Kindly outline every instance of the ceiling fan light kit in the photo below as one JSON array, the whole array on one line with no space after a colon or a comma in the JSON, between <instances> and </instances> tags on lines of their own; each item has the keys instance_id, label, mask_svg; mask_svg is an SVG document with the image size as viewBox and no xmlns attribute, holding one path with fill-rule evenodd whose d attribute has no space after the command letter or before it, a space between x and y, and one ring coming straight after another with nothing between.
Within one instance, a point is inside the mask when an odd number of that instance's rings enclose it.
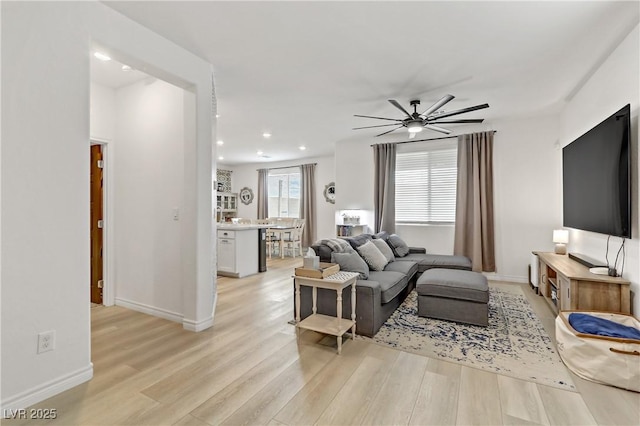
<instances>
[{"instance_id":1,"label":"ceiling fan light kit","mask_svg":"<svg viewBox=\"0 0 640 426\"><path fill-rule=\"evenodd\" d=\"M388 134L403 127L407 129L411 137L425 128L431 130L446 134L451 134L450 130L434 124L461 124L482 123L485 119L463 119L443 120L443 118L478 110L488 108L488 104L483 104L457 110L446 112L439 109L455 98L453 95L447 94L428 108L421 114L417 112L417 106L420 105L420 100L411 100L410 104L414 109L413 113L409 113L400 103L395 100L387 100L403 113L407 118L399 119L359 115L354 115L357 117L393 121L393 124L387 124L354 128L354 130L392 126L396 126L395 128L376 135L376 137Z\"/></svg>"},{"instance_id":2,"label":"ceiling fan light kit","mask_svg":"<svg viewBox=\"0 0 640 426\"><path fill-rule=\"evenodd\" d=\"M411 121L407 126L407 128L410 133L416 133L421 132L423 127L422 124L421 120Z\"/></svg>"}]
</instances>

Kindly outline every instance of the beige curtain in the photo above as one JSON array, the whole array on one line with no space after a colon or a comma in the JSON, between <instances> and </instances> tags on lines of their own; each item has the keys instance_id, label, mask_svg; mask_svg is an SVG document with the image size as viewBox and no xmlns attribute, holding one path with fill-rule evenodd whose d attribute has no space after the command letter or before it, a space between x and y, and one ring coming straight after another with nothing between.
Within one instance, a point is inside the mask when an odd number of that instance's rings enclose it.
<instances>
[{"instance_id":1,"label":"beige curtain","mask_svg":"<svg viewBox=\"0 0 640 426\"><path fill-rule=\"evenodd\" d=\"M268 217L268 169L258 169L258 179L257 202L257 219L264 219Z\"/></svg>"},{"instance_id":2,"label":"beige curtain","mask_svg":"<svg viewBox=\"0 0 640 426\"><path fill-rule=\"evenodd\" d=\"M462 135L458 137L458 170L454 254L468 256L472 261L473 271L495 272L494 226L493 211L493 182L492 151L494 131Z\"/></svg>"},{"instance_id":3,"label":"beige curtain","mask_svg":"<svg viewBox=\"0 0 640 426\"><path fill-rule=\"evenodd\" d=\"M396 158L396 144L390 143L373 145L374 155L374 220L375 232L387 231L390 234L395 233L395 180Z\"/></svg>"},{"instance_id":4,"label":"beige curtain","mask_svg":"<svg viewBox=\"0 0 640 426\"><path fill-rule=\"evenodd\" d=\"M299 167L301 167L301 195L300 217L305 220L305 225L302 237L302 247L309 247L316 241L316 217L315 198L316 194L315 185L315 164L304 164Z\"/></svg>"}]
</instances>

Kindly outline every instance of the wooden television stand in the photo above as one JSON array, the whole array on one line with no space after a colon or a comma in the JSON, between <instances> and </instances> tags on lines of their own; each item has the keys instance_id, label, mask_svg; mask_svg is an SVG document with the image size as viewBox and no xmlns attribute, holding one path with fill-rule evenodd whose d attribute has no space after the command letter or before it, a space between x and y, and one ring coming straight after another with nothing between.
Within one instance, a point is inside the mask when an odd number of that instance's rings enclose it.
<instances>
[{"instance_id":1,"label":"wooden television stand","mask_svg":"<svg viewBox=\"0 0 640 426\"><path fill-rule=\"evenodd\" d=\"M606 275L599 275L591 273L587 267L565 255L545 252L532 252L538 257L538 279L541 296L545 298L556 313L561 310L589 310L630 314L630 282L619 277L613 277Z\"/></svg>"}]
</instances>

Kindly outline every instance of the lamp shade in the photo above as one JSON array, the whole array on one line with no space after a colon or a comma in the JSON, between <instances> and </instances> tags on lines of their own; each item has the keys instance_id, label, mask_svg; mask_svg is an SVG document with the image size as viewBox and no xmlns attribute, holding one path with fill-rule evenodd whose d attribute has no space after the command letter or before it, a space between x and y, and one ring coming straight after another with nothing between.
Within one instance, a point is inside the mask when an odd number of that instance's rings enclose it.
<instances>
[{"instance_id":1,"label":"lamp shade","mask_svg":"<svg viewBox=\"0 0 640 426\"><path fill-rule=\"evenodd\" d=\"M568 242L569 233L568 230L554 230L553 233L553 242L556 243L563 244L567 244Z\"/></svg>"}]
</instances>

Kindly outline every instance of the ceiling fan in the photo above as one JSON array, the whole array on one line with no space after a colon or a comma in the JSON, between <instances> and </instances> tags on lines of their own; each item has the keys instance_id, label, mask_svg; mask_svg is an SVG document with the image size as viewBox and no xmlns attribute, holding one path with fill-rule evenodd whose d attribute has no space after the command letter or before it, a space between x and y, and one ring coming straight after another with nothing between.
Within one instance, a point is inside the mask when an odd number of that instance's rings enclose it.
<instances>
[{"instance_id":1,"label":"ceiling fan","mask_svg":"<svg viewBox=\"0 0 640 426\"><path fill-rule=\"evenodd\" d=\"M396 123L353 128L353 130L393 126L397 127L379 134L375 137L390 133L403 127L407 128L410 138L414 137L416 133L421 132L423 128L447 134L451 133L451 130L436 126L436 124L459 124L482 123L484 119L458 119L448 120L444 118L486 108L489 108L488 104L483 104L461 109L448 112L438 111L442 106L454 99L453 95L447 94L423 112L418 114L416 106L420 105L420 100L411 100L410 105L414 107L414 112L410 113L395 100L387 100L393 105L405 114L407 118L399 119L359 115L353 115L357 117L378 119L392 121Z\"/></svg>"}]
</instances>

